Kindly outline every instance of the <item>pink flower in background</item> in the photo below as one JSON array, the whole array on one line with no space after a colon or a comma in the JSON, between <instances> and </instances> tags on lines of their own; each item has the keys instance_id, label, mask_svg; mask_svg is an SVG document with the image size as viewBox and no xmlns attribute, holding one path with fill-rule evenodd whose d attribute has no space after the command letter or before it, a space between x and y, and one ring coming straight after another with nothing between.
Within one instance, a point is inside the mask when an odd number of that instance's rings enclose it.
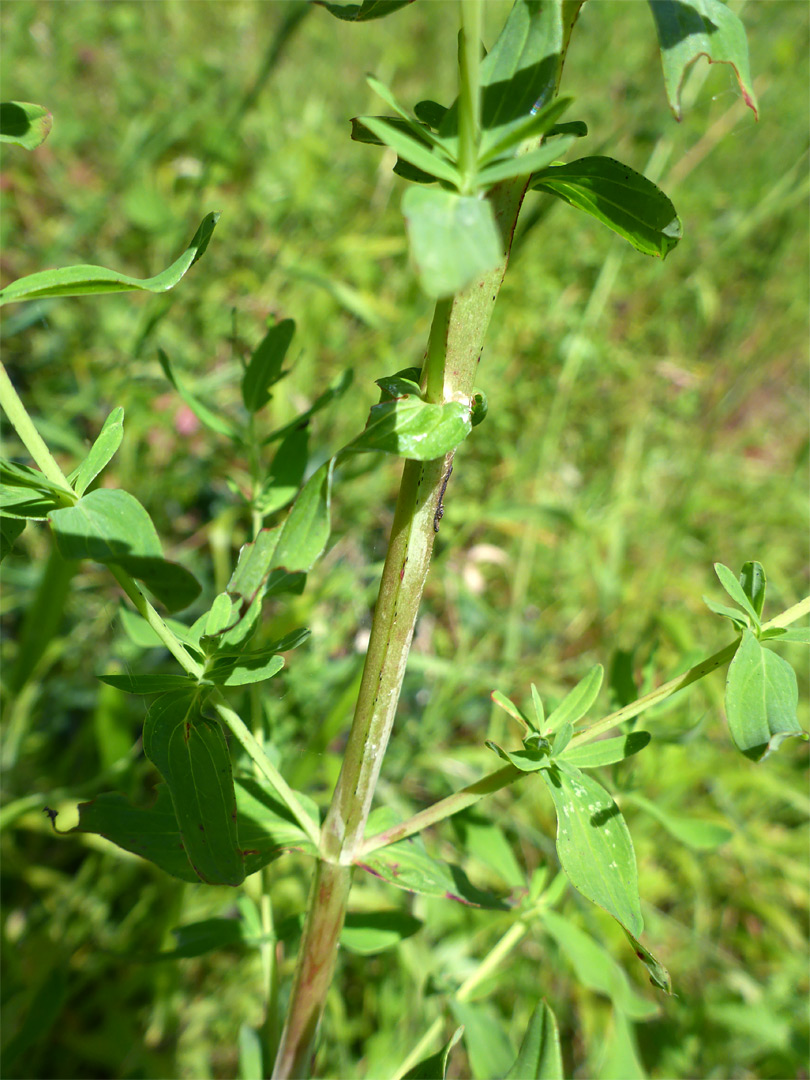
<instances>
[{"instance_id":1,"label":"pink flower in background","mask_svg":"<svg viewBox=\"0 0 810 1080\"><path fill-rule=\"evenodd\" d=\"M174 422L177 433L181 435L188 436L195 434L200 429L200 422L188 406L182 405L175 414Z\"/></svg>"}]
</instances>

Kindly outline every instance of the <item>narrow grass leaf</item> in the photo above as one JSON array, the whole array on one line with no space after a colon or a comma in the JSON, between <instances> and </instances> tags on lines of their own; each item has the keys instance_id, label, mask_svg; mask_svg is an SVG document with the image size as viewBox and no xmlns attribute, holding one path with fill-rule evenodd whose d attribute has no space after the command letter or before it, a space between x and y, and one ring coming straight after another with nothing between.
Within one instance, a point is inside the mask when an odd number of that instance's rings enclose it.
<instances>
[{"instance_id":1,"label":"narrow grass leaf","mask_svg":"<svg viewBox=\"0 0 810 1080\"><path fill-rule=\"evenodd\" d=\"M423 290L433 298L449 297L496 267L503 257L502 244L490 203L486 200L459 195L447 190L422 187L410 187L403 197L402 210L405 218L411 260Z\"/></svg>"},{"instance_id":2,"label":"narrow grass leaf","mask_svg":"<svg viewBox=\"0 0 810 1080\"><path fill-rule=\"evenodd\" d=\"M619 808L605 789L589 776L570 765L561 762L541 774L555 805L557 816L557 852L563 869L574 887L590 900L605 909L637 938L643 930L635 855L629 831Z\"/></svg>"},{"instance_id":3,"label":"narrow grass leaf","mask_svg":"<svg viewBox=\"0 0 810 1080\"><path fill-rule=\"evenodd\" d=\"M506 1075L506 1080L563 1080L564 1075L561 1054L558 1026L553 1012L546 1002L542 1001L534 1010L516 1060Z\"/></svg>"},{"instance_id":4,"label":"narrow grass leaf","mask_svg":"<svg viewBox=\"0 0 810 1080\"><path fill-rule=\"evenodd\" d=\"M414 395L403 396L371 407L365 430L345 449L354 452L381 451L413 460L427 461L442 457L461 443L471 431L470 409L461 403L452 401L444 404L429 403Z\"/></svg>"},{"instance_id":5,"label":"narrow grass leaf","mask_svg":"<svg viewBox=\"0 0 810 1080\"><path fill-rule=\"evenodd\" d=\"M586 714L598 697L604 675L603 665L596 665L576 685L563 699L547 718L546 725L546 733L556 732L566 723L574 725Z\"/></svg>"},{"instance_id":6,"label":"narrow grass leaf","mask_svg":"<svg viewBox=\"0 0 810 1080\"><path fill-rule=\"evenodd\" d=\"M445 1080L448 1069L450 1053L461 1037L464 1030L463 1026L459 1026L451 1037L437 1053L421 1060L403 1076L401 1080Z\"/></svg>"},{"instance_id":7,"label":"narrow grass leaf","mask_svg":"<svg viewBox=\"0 0 810 1080\"><path fill-rule=\"evenodd\" d=\"M483 814L470 808L463 812L452 817L451 821L454 831L460 842L468 853L482 862L498 875L511 888L523 888L526 884L526 872L519 864L514 854L513 849L501 827Z\"/></svg>"},{"instance_id":8,"label":"narrow grass leaf","mask_svg":"<svg viewBox=\"0 0 810 1080\"><path fill-rule=\"evenodd\" d=\"M592 937L564 916L548 908L544 908L541 917L544 928L556 942L573 967L578 981L587 988L608 997L630 1018L639 1021L650 1019L661 1011L657 1004L642 997L633 989L624 971L606 950Z\"/></svg>"},{"instance_id":9,"label":"narrow grass leaf","mask_svg":"<svg viewBox=\"0 0 810 1080\"><path fill-rule=\"evenodd\" d=\"M752 621L753 626L759 629L761 625L759 614L746 593L740 581L727 566L721 563L714 563L714 569L721 584L729 595L746 613Z\"/></svg>"},{"instance_id":10,"label":"narrow grass leaf","mask_svg":"<svg viewBox=\"0 0 810 1080\"><path fill-rule=\"evenodd\" d=\"M789 663L769 649L763 647L750 630L745 630L739 647L728 669L725 698L725 707L730 731L735 745L745 756L757 761L778 748L785 738L796 735L807 738L797 719L798 689L796 674Z\"/></svg>"},{"instance_id":11,"label":"narrow grass leaf","mask_svg":"<svg viewBox=\"0 0 810 1080\"><path fill-rule=\"evenodd\" d=\"M149 514L130 493L116 489L98 489L84 496L73 506L52 511L48 516L60 552L65 559L76 560L88 558L104 564L118 565L145 584L171 610L185 608L199 595L200 586L192 574L180 566L163 559L160 542Z\"/></svg>"},{"instance_id":12,"label":"narrow grass leaf","mask_svg":"<svg viewBox=\"0 0 810 1080\"><path fill-rule=\"evenodd\" d=\"M309 571L324 550L329 537L331 526L331 489L334 461L332 457L312 475L295 500L288 516L282 526L272 560L272 568L282 568L291 573Z\"/></svg>"},{"instance_id":13,"label":"narrow grass leaf","mask_svg":"<svg viewBox=\"0 0 810 1080\"><path fill-rule=\"evenodd\" d=\"M24 1075L31 1069L20 1058L35 1054L45 1038L50 1041L49 1031L61 1014L68 995L68 980L69 970L67 962L44 957L28 976L33 982L34 974L40 975L44 967L47 973L39 979L22 1022L13 1036L7 1036L3 1048L4 1076ZM58 950L54 949L54 953L58 956Z\"/></svg>"},{"instance_id":14,"label":"narrow grass leaf","mask_svg":"<svg viewBox=\"0 0 810 1080\"><path fill-rule=\"evenodd\" d=\"M695 850L713 850L732 839L733 830L723 825L689 816L673 813L654 802L636 793L630 793L625 796L626 800L637 806L652 816L678 841Z\"/></svg>"},{"instance_id":15,"label":"narrow grass leaf","mask_svg":"<svg viewBox=\"0 0 810 1080\"><path fill-rule=\"evenodd\" d=\"M144 725L143 742L144 752L161 774L169 787L182 840L190 864L201 879L211 884L239 885L245 876L244 860L238 845L236 802L228 749L220 724L202 715L200 695L184 691L173 691L162 696L150 707Z\"/></svg>"},{"instance_id":16,"label":"narrow grass leaf","mask_svg":"<svg viewBox=\"0 0 810 1080\"><path fill-rule=\"evenodd\" d=\"M639 1057L630 1020L620 1009L614 1008L612 1025L607 1037L603 1044L603 1051L597 1074L601 1080L647 1080L647 1074Z\"/></svg>"},{"instance_id":17,"label":"narrow grass leaf","mask_svg":"<svg viewBox=\"0 0 810 1080\"><path fill-rule=\"evenodd\" d=\"M239 1057L239 1080L262 1080L266 1074L263 1063L263 1055L262 1040L259 1032L246 1022L242 1022L239 1029L238 1041Z\"/></svg>"},{"instance_id":18,"label":"narrow grass leaf","mask_svg":"<svg viewBox=\"0 0 810 1080\"><path fill-rule=\"evenodd\" d=\"M260 493L254 500L254 509L264 517L285 507L297 494L301 486L308 462L309 433L306 424L288 434L281 442L275 454L267 477Z\"/></svg>"},{"instance_id":19,"label":"narrow grass leaf","mask_svg":"<svg viewBox=\"0 0 810 1080\"><path fill-rule=\"evenodd\" d=\"M478 1002L459 1001L456 997L449 1002L455 1019L464 1029L463 1036L474 1080L490 1080L505 1076L514 1058L514 1049L499 1017L491 1006Z\"/></svg>"},{"instance_id":20,"label":"narrow grass leaf","mask_svg":"<svg viewBox=\"0 0 810 1080\"><path fill-rule=\"evenodd\" d=\"M301 427L309 418L343 395L351 385L353 380L353 373L350 369L341 373L325 391L317 397L310 408L300 414L292 421L273 432L263 440L261 445L265 446L284 437L290 432Z\"/></svg>"},{"instance_id":21,"label":"narrow grass leaf","mask_svg":"<svg viewBox=\"0 0 810 1080\"><path fill-rule=\"evenodd\" d=\"M141 279L93 265L82 265L38 272L13 282L0 292L0 306L8 303L39 298L98 294L138 290L156 293L167 291L177 284L189 269L203 255L219 217L219 213L209 213L203 220L185 252L164 271L150 278Z\"/></svg>"},{"instance_id":22,"label":"narrow grass leaf","mask_svg":"<svg viewBox=\"0 0 810 1080\"><path fill-rule=\"evenodd\" d=\"M757 615L761 619L766 592L767 581L764 569L760 563L755 561L747 561L743 565L740 576L740 583L745 594L751 602Z\"/></svg>"},{"instance_id":23,"label":"narrow grass leaf","mask_svg":"<svg viewBox=\"0 0 810 1080\"><path fill-rule=\"evenodd\" d=\"M74 484L74 489L79 496L83 496L89 485L110 461L120 446L123 438L123 426L124 412L123 408L118 407L109 414L99 434L85 459L80 466Z\"/></svg>"},{"instance_id":24,"label":"narrow grass leaf","mask_svg":"<svg viewBox=\"0 0 810 1080\"><path fill-rule=\"evenodd\" d=\"M0 142L7 142L19 145L28 150L33 150L48 138L53 122L52 114L42 105L25 102L11 101L0 103Z\"/></svg>"},{"instance_id":25,"label":"narrow grass leaf","mask_svg":"<svg viewBox=\"0 0 810 1080\"><path fill-rule=\"evenodd\" d=\"M396 910L348 912L340 938L341 946L358 955L376 955L395 947L402 941L412 936L422 928L423 922L404 911Z\"/></svg>"},{"instance_id":26,"label":"narrow grass leaf","mask_svg":"<svg viewBox=\"0 0 810 1080\"><path fill-rule=\"evenodd\" d=\"M704 56L711 63L723 63L731 65L737 78L744 101L757 114L758 107L750 73L748 47L744 26L738 17L720 0L651 0L650 5L659 39L665 87L670 106L676 118L680 120L682 115L680 98L682 85L688 69L699 57Z\"/></svg>"},{"instance_id":27,"label":"narrow grass leaf","mask_svg":"<svg viewBox=\"0 0 810 1080\"><path fill-rule=\"evenodd\" d=\"M430 149L416 133L381 117L363 116L357 120L384 144L394 149L401 159L432 176L446 181L457 187L461 182L460 174L441 152ZM417 125L421 136L421 130L428 131Z\"/></svg>"},{"instance_id":28,"label":"narrow grass leaf","mask_svg":"<svg viewBox=\"0 0 810 1080\"><path fill-rule=\"evenodd\" d=\"M649 744L651 737L648 732L638 731L618 737L596 741L592 743L582 745L574 744L567 747L561 756L564 761L578 768L593 768L613 764L637 753Z\"/></svg>"},{"instance_id":29,"label":"narrow grass leaf","mask_svg":"<svg viewBox=\"0 0 810 1080\"><path fill-rule=\"evenodd\" d=\"M535 730L542 730L545 718L543 703L536 685L532 682L531 687L532 700L536 721Z\"/></svg>"},{"instance_id":30,"label":"narrow grass leaf","mask_svg":"<svg viewBox=\"0 0 810 1080\"><path fill-rule=\"evenodd\" d=\"M184 688L191 690L195 688L195 681L187 676L179 674L164 673L145 674L133 673L119 674L111 673L96 676L100 681L108 685L128 693L143 694L162 693L166 691Z\"/></svg>"},{"instance_id":31,"label":"narrow grass leaf","mask_svg":"<svg viewBox=\"0 0 810 1080\"><path fill-rule=\"evenodd\" d=\"M777 642L791 642L805 644L810 644L810 627L796 627L780 628L774 627L763 632L762 640L771 639Z\"/></svg>"},{"instance_id":32,"label":"narrow grass leaf","mask_svg":"<svg viewBox=\"0 0 810 1080\"><path fill-rule=\"evenodd\" d=\"M682 235L681 224L672 202L653 182L624 164L608 157L595 156L582 158L574 162L545 169L532 178L531 187L554 195L570 205L587 213L627 240L638 250L645 254L663 258L676 246Z\"/></svg>"},{"instance_id":33,"label":"narrow grass leaf","mask_svg":"<svg viewBox=\"0 0 810 1080\"><path fill-rule=\"evenodd\" d=\"M488 187L507 179L519 176L527 176L547 167L552 162L560 158L575 140L574 136L565 135L536 149L520 155L499 158L481 169L478 174L478 182L483 187Z\"/></svg>"},{"instance_id":34,"label":"narrow grass leaf","mask_svg":"<svg viewBox=\"0 0 810 1080\"><path fill-rule=\"evenodd\" d=\"M272 326L252 355L244 374L241 385L242 396L245 407L250 413L256 413L270 400L272 387L283 377L282 365L295 332L295 322L291 319L284 319Z\"/></svg>"}]
</instances>

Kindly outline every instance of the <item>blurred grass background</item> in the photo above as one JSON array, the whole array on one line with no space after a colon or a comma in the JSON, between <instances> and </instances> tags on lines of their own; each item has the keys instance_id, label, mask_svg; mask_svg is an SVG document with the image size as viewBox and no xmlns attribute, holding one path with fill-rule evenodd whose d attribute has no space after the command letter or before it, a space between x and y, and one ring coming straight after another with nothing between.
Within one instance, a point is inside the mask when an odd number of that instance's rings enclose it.
<instances>
[{"instance_id":1,"label":"blurred grass background","mask_svg":"<svg viewBox=\"0 0 810 1080\"><path fill-rule=\"evenodd\" d=\"M643 258L575 211L530 194L480 369L491 412L459 452L379 799L407 814L495 767L484 738L513 740L488 700L493 687L524 701L532 680L551 703L598 661L615 674L599 701L603 712L621 697L623 679L661 681L730 640L728 628L702 605L701 593L720 594L711 563L764 562L771 616L807 593L808 7L787 1L743 5L762 117L757 125L738 99L730 69L698 63L686 92L697 98L677 125L667 109L647 5L592 0L575 30L562 87L592 132L572 154L606 153L658 178L683 217L685 238L665 264ZM422 2L379 22L352 27L302 3L46 3L29 0L0 7L2 99L42 101L55 114L52 137L34 153L3 150L1 283L47 267L89 261L145 277L175 259L207 210L223 212L206 256L169 295L51 300L7 309L2 356L46 440L70 469L115 405L126 408L125 441L104 482L131 489L150 510L168 551L198 573L210 603L250 528L226 482L245 468L218 439L193 428L156 362L162 346L198 393L223 410L237 408L242 355L257 343L269 315L295 318L294 368L269 409L268 430L289 420L344 370L354 371L354 390L312 422L316 464L362 428L378 376L421 361L431 313L407 269L399 203L403 185L380 150L349 142L349 117L383 110L363 79L371 70L405 101L453 99L456 11L451 2ZM2 614L6 711L2 848L4 1075L19 1077L234 1077L239 1025L262 1018L259 955L235 948L176 963L151 962L179 924L235 912L233 891L186 886L93 838L54 838L40 807L55 804L68 828L80 798L116 788L147 804L156 775L136 750L145 705L97 683L90 673L137 662L140 654L119 629L116 591L104 569L87 563L70 581L57 566L41 585L50 547L45 530L29 527L3 568ZM722 714L722 676L715 675L650 719L653 747L603 780L616 792L635 790L665 809L728 825L734 836L717 851L690 851L629 800L622 804L636 843L649 944L671 970L678 996L662 1001L659 1017L635 1027L638 1067L653 1077L807 1077L808 747L793 741L757 767L732 751ZM268 612L268 635L305 623L314 636L262 692L269 733L292 780L324 801L337 774L401 467L383 459L337 477L332 544L301 597ZM507 916L411 897L358 877L353 907L406 907L428 924L392 954L343 957L324 1023L319 1076L389 1076L443 1006L439 991L458 985L510 924ZM558 1012L568 1076L618 1076L610 1002L577 983L567 960L539 925L482 989L481 1004L518 1045L532 1007L542 994ZM554 859L552 806L529 782L489 803L527 873ZM560 908L609 945L644 993L646 981L613 925L568 890ZM290 857L272 866L277 921L302 910L308 867ZM506 888L491 868L462 853L458 857L481 887ZM491 44L509 5L489 0L486 44ZM447 858L459 839L450 823L428 839ZM807 725L805 654L790 646L800 678ZM459 1048L450 1075L471 1074Z\"/></svg>"}]
</instances>

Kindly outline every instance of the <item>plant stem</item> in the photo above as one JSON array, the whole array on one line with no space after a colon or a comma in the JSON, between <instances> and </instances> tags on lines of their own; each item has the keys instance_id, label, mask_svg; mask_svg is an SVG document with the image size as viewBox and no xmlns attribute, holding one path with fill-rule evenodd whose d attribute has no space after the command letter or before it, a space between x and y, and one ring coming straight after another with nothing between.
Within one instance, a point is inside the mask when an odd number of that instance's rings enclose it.
<instances>
[{"instance_id":1,"label":"plant stem","mask_svg":"<svg viewBox=\"0 0 810 1080\"><path fill-rule=\"evenodd\" d=\"M480 94L479 75L481 44L481 27L482 23L481 0L459 0L461 29L459 39L459 87L458 110L459 143L458 162L463 182L462 194L469 195L475 193L477 172L478 147L480 132Z\"/></svg>"},{"instance_id":2,"label":"plant stem","mask_svg":"<svg viewBox=\"0 0 810 1080\"><path fill-rule=\"evenodd\" d=\"M69 498L65 503L74 504L77 498L61 469L37 431L9 378L4 365L0 362L0 404L32 458L46 478L63 490Z\"/></svg>"}]
</instances>

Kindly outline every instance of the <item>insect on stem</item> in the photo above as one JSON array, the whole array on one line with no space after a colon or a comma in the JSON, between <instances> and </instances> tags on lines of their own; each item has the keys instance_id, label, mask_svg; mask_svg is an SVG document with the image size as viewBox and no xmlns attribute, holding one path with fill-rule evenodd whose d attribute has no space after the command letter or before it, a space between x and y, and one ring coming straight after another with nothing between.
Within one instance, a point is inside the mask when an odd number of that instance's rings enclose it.
<instances>
[{"instance_id":1,"label":"insect on stem","mask_svg":"<svg viewBox=\"0 0 810 1080\"><path fill-rule=\"evenodd\" d=\"M436 511L434 517L433 527L435 533L439 533L440 523L444 514L444 509L443 500L449 480L453 470L453 465L451 464L444 476L441 488Z\"/></svg>"}]
</instances>

